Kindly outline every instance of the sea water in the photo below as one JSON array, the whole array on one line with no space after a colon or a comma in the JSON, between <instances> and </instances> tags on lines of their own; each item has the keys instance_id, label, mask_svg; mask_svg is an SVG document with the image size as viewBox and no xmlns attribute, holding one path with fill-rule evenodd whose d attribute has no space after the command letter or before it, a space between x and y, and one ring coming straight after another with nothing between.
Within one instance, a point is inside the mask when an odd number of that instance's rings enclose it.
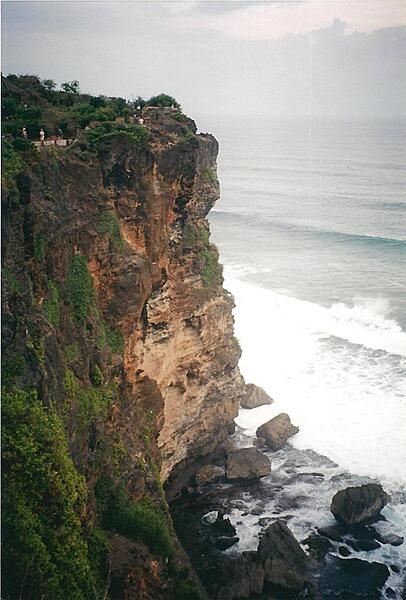
<instances>
[{"instance_id":1,"label":"sea water","mask_svg":"<svg viewBox=\"0 0 406 600\"><path fill-rule=\"evenodd\" d=\"M222 196L210 214L212 241L217 245L224 268L225 286L235 296L235 329L242 348L241 369L246 381L258 384L274 399L273 405L241 411L236 422L251 444L258 426L281 411L287 412L301 431L291 442L295 450L309 449L329 460L342 472L379 479L394 499L386 511L398 533L406 535L406 296L406 123L397 122L270 121L252 119L202 119L202 124L220 140L218 168ZM317 512L319 519L331 519L328 509L333 491L328 485ZM394 559L391 547L384 546L380 556L383 561ZM394 551L398 561L406 556L402 548Z\"/></svg>"}]
</instances>

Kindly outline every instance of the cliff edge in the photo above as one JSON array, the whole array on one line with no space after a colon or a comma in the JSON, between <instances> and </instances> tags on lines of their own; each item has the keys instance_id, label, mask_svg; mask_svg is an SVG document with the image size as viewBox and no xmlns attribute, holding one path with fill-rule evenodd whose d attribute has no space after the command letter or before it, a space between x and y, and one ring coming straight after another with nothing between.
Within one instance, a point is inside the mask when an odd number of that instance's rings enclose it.
<instances>
[{"instance_id":1,"label":"cliff edge","mask_svg":"<svg viewBox=\"0 0 406 600\"><path fill-rule=\"evenodd\" d=\"M219 196L216 168L217 142L210 134L197 134L194 122L180 114L160 109L150 110L143 126L96 128L82 133L68 149L47 147L38 152L27 145L8 143L3 178L3 381L4 591L5 599L20 598L197 598L205 596L175 536L161 484L196 458L213 451L226 439L237 412L244 385L237 365L241 350L233 335L232 298L223 288L217 250L210 242L206 215Z\"/></svg>"}]
</instances>

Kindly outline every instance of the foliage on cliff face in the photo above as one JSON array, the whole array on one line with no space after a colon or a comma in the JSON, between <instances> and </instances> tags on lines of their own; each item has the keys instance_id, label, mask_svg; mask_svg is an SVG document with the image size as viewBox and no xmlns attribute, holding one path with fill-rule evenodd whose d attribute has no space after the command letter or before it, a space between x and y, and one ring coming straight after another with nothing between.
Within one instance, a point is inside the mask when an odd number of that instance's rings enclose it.
<instances>
[{"instance_id":1,"label":"foliage on cliff face","mask_svg":"<svg viewBox=\"0 0 406 600\"><path fill-rule=\"evenodd\" d=\"M95 491L98 508L104 527L122 534L136 541L144 542L153 553L167 559L173 556L174 552L173 544L166 520L165 512L152 504L147 498L133 502L128 496L122 484L113 482L110 478L103 476L98 481Z\"/></svg>"},{"instance_id":2,"label":"foliage on cliff face","mask_svg":"<svg viewBox=\"0 0 406 600\"><path fill-rule=\"evenodd\" d=\"M70 457L65 432L60 419L53 409L42 405L35 392L27 392L15 388L3 391L2 446L3 468L3 592L5 598L12 598L65 600L68 594L72 600L94 597L94 579L80 517L85 507L86 493L84 478L78 474Z\"/></svg>"}]
</instances>

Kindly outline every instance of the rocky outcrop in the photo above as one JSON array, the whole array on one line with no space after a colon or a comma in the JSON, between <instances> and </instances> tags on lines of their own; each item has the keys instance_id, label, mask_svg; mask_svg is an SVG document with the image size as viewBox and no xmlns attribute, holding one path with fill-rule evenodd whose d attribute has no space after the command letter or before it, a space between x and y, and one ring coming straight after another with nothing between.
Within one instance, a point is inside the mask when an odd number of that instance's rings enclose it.
<instances>
[{"instance_id":1,"label":"rocky outcrop","mask_svg":"<svg viewBox=\"0 0 406 600\"><path fill-rule=\"evenodd\" d=\"M289 417L286 413L282 413L260 426L257 430L256 434L261 443L273 450L278 450L283 447L287 440L298 432L300 429L292 424Z\"/></svg>"},{"instance_id":2,"label":"rocky outcrop","mask_svg":"<svg viewBox=\"0 0 406 600\"><path fill-rule=\"evenodd\" d=\"M267 528L258 545L258 556L265 568L265 580L273 586L279 587L292 592L299 592L310 582L309 571L309 559L287 526L283 521L276 521Z\"/></svg>"},{"instance_id":3,"label":"rocky outcrop","mask_svg":"<svg viewBox=\"0 0 406 600\"><path fill-rule=\"evenodd\" d=\"M260 387L254 384L250 383L245 386L245 392L241 399L241 408L251 409L259 407L265 405L271 404L273 401L264 390Z\"/></svg>"},{"instance_id":4,"label":"rocky outcrop","mask_svg":"<svg viewBox=\"0 0 406 600\"><path fill-rule=\"evenodd\" d=\"M379 518L380 512L389 501L389 497L380 484L371 484L373 483L360 486L349 487L336 493L332 500L330 509L336 519L341 522L347 525L354 525L362 523L370 523L375 521Z\"/></svg>"},{"instance_id":5,"label":"rocky outcrop","mask_svg":"<svg viewBox=\"0 0 406 600\"><path fill-rule=\"evenodd\" d=\"M195 481L197 485L206 485L220 480L224 478L225 474L225 468L221 466L214 465L208 464L200 468L196 474Z\"/></svg>"},{"instance_id":6,"label":"rocky outcrop","mask_svg":"<svg viewBox=\"0 0 406 600\"><path fill-rule=\"evenodd\" d=\"M226 469L226 476L229 481L254 480L268 475L271 471L271 462L262 452L255 448L243 448L230 453L228 457Z\"/></svg>"},{"instance_id":7,"label":"rocky outcrop","mask_svg":"<svg viewBox=\"0 0 406 600\"><path fill-rule=\"evenodd\" d=\"M382 596L382 588L389 576L389 570L387 566L381 563L364 561L356 558L344 559L332 556L329 556L327 564L321 575L319 582L320 591L323 598L350 598L354 600L379 600Z\"/></svg>"}]
</instances>

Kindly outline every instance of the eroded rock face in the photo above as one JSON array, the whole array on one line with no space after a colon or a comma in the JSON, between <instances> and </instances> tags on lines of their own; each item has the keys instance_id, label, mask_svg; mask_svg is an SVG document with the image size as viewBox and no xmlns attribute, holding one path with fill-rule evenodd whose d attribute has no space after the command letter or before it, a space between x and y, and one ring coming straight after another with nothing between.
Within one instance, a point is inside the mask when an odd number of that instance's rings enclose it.
<instances>
[{"instance_id":1,"label":"eroded rock face","mask_svg":"<svg viewBox=\"0 0 406 600\"><path fill-rule=\"evenodd\" d=\"M368 484L360 486L350 487L336 493L332 500L330 509L336 519L348 525L354 525L362 523L373 522L378 519L380 512L389 501L389 497L380 484Z\"/></svg>"},{"instance_id":2,"label":"eroded rock face","mask_svg":"<svg viewBox=\"0 0 406 600\"><path fill-rule=\"evenodd\" d=\"M256 432L258 439L265 445L274 450L278 450L283 447L287 440L298 432L299 428L291 424L290 417L285 413L281 413L269 421L259 427Z\"/></svg>"},{"instance_id":3,"label":"eroded rock face","mask_svg":"<svg viewBox=\"0 0 406 600\"><path fill-rule=\"evenodd\" d=\"M197 472L195 477L195 481L197 485L204 485L218 481L222 479L225 475L225 468L220 466L212 465L209 464L204 466Z\"/></svg>"},{"instance_id":4,"label":"eroded rock face","mask_svg":"<svg viewBox=\"0 0 406 600\"><path fill-rule=\"evenodd\" d=\"M246 480L254 480L268 475L271 471L271 462L262 452L255 448L243 448L231 453L228 458L226 470L226 478L231 481Z\"/></svg>"},{"instance_id":5,"label":"eroded rock face","mask_svg":"<svg viewBox=\"0 0 406 600\"><path fill-rule=\"evenodd\" d=\"M241 399L241 407L244 408L251 409L259 407L264 405L271 404L273 401L264 390L260 387L251 383L246 385L245 389L245 393Z\"/></svg>"}]
</instances>

